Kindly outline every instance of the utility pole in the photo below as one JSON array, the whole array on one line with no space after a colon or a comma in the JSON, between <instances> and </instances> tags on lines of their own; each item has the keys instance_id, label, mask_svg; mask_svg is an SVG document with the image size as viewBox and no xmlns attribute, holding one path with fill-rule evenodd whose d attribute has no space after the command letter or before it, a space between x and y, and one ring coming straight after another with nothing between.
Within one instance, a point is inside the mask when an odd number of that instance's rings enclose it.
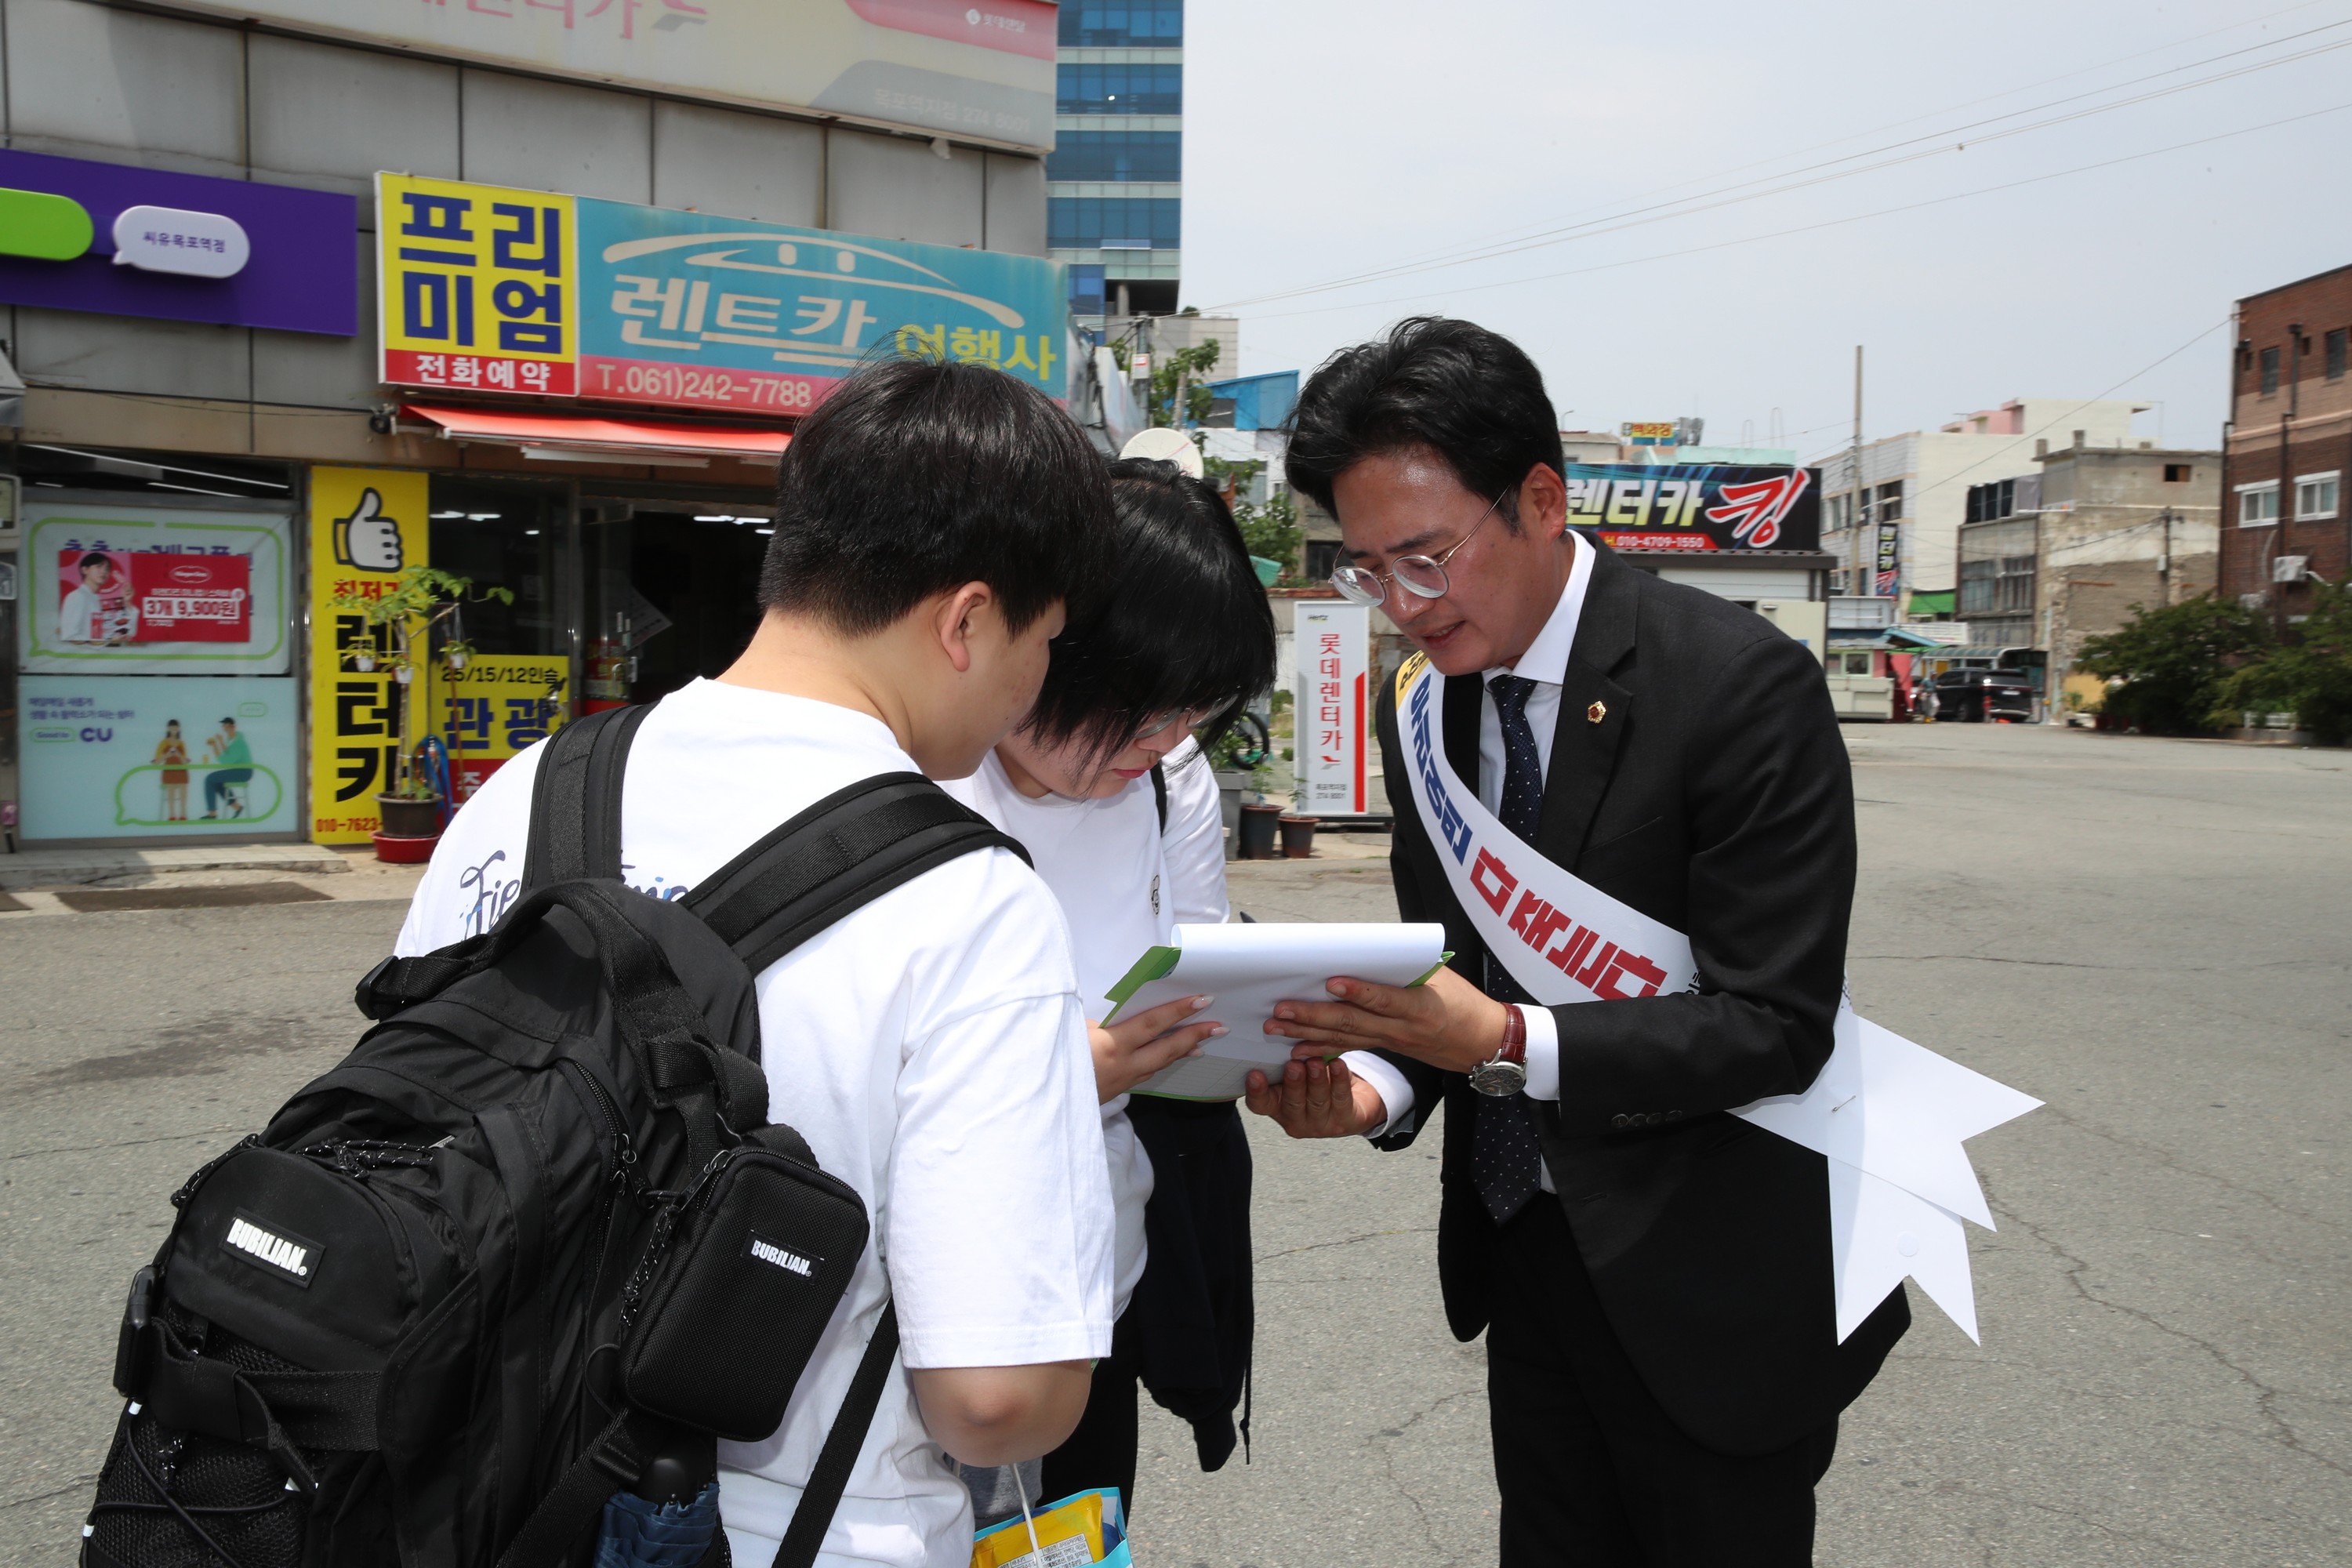
<instances>
[{"instance_id":1,"label":"utility pole","mask_svg":"<svg viewBox=\"0 0 2352 1568\"><path fill-rule=\"evenodd\" d=\"M1862 451L1864 397L1864 347L1857 344L1854 353L1853 437L1852 440L1852 469L1848 520L1852 553L1848 582L1849 594L1864 594L1862 574L1866 553L1863 532L1867 510L1862 467Z\"/></svg>"},{"instance_id":2,"label":"utility pole","mask_svg":"<svg viewBox=\"0 0 2352 1568\"><path fill-rule=\"evenodd\" d=\"M2159 607L2169 607L2171 604L2171 561L2170 540L2171 510L2168 505L2161 514L2162 542L2158 563L2159 583Z\"/></svg>"}]
</instances>

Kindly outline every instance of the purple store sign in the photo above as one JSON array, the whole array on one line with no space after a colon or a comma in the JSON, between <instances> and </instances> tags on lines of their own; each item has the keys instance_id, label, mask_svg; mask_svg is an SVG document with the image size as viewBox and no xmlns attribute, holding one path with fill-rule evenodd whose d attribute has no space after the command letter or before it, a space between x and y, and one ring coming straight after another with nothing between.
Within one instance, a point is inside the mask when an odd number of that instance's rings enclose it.
<instances>
[{"instance_id":1,"label":"purple store sign","mask_svg":"<svg viewBox=\"0 0 2352 1568\"><path fill-rule=\"evenodd\" d=\"M348 336L358 332L357 203L351 195L259 183L179 174L0 149L0 216L18 220L0 223L0 303ZM87 215L88 247L68 256L86 230L73 207Z\"/></svg>"}]
</instances>

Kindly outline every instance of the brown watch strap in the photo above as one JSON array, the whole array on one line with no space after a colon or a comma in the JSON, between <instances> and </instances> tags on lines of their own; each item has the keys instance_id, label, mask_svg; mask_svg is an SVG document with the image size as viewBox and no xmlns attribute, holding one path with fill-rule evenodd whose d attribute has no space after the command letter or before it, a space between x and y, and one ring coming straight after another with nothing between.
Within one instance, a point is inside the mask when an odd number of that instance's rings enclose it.
<instances>
[{"instance_id":1,"label":"brown watch strap","mask_svg":"<svg viewBox=\"0 0 2352 1568\"><path fill-rule=\"evenodd\" d=\"M1518 1004L1506 1004L1506 1017L1502 1043L1495 1060L1512 1062L1524 1067L1526 1059L1527 1031L1524 1016Z\"/></svg>"}]
</instances>

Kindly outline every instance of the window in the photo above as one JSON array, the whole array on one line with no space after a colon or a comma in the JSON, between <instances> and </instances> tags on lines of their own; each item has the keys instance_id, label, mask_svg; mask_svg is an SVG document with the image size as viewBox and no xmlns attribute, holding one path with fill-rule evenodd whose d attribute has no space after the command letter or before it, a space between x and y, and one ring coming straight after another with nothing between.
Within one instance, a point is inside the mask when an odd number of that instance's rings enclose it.
<instances>
[{"instance_id":1,"label":"window","mask_svg":"<svg viewBox=\"0 0 2352 1568\"><path fill-rule=\"evenodd\" d=\"M1877 514L1881 521L1899 521L1903 517L1904 484L1901 479L1878 486L1876 490Z\"/></svg>"},{"instance_id":2,"label":"window","mask_svg":"<svg viewBox=\"0 0 2352 1568\"><path fill-rule=\"evenodd\" d=\"M2163 471L2163 481L2167 483L2187 483L2192 479L2192 464L2165 464Z\"/></svg>"},{"instance_id":3,"label":"window","mask_svg":"<svg viewBox=\"0 0 2352 1568\"><path fill-rule=\"evenodd\" d=\"M1117 63L1061 64L1057 68L1057 112L1064 114L1137 114L1172 115L1181 113L1181 65L1170 64Z\"/></svg>"},{"instance_id":4,"label":"window","mask_svg":"<svg viewBox=\"0 0 2352 1568\"><path fill-rule=\"evenodd\" d=\"M2332 519L2338 514L2339 475L2336 470L2324 473L2299 476L2295 484L2295 519L2300 521Z\"/></svg>"},{"instance_id":5,"label":"window","mask_svg":"<svg viewBox=\"0 0 2352 1568\"><path fill-rule=\"evenodd\" d=\"M1959 577L1958 609L1965 616L2030 614L2034 606L2034 574L2039 527L2032 515L1964 527L1958 535Z\"/></svg>"},{"instance_id":6,"label":"window","mask_svg":"<svg viewBox=\"0 0 2352 1568\"><path fill-rule=\"evenodd\" d=\"M1055 197L1048 199L1049 247L1066 248L1175 249L1181 247L1181 200L1171 198Z\"/></svg>"},{"instance_id":7,"label":"window","mask_svg":"<svg viewBox=\"0 0 2352 1568\"><path fill-rule=\"evenodd\" d=\"M1326 582L1337 567L1341 542L1308 540L1305 545L1305 580L1311 583Z\"/></svg>"},{"instance_id":8,"label":"window","mask_svg":"<svg viewBox=\"0 0 2352 1568\"><path fill-rule=\"evenodd\" d=\"M1065 4L1059 7L1058 42L1065 47L1179 47L1182 41L1182 0L1129 0L1118 5Z\"/></svg>"},{"instance_id":9,"label":"window","mask_svg":"<svg viewBox=\"0 0 2352 1568\"><path fill-rule=\"evenodd\" d=\"M1964 521L1970 522L1993 520L2011 515L2015 510L2016 479L2011 479L1969 487ZM1899 493L1895 500L1897 516L1901 509Z\"/></svg>"},{"instance_id":10,"label":"window","mask_svg":"<svg viewBox=\"0 0 2352 1568\"><path fill-rule=\"evenodd\" d=\"M2260 371L2260 394L2265 396L2275 395L2280 384L2280 349L2273 347L2262 350L2259 356Z\"/></svg>"},{"instance_id":11,"label":"window","mask_svg":"<svg viewBox=\"0 0 2352 1568\"><path fill-rule=\"evenodd\" d=\"M2237 486L2240 526L2251 527L2277 522L2279 514L2279 487L2276 480Z\"/></svg>"},{"instance_id":12,"label":"window","mask_svg":"<svg viewBox=\"0 0 2352 1568\"><path fill-rule=\"evenodd\" d=\"M2332 381L2344 379L2347 367L2347 352L2352 350L2352 329L2339 328L2326 331L2324 339L2325 370L2326 378Z\"/></svg>"},{"instance_id":13,"label":"window","mask_svg":"<svg viewBox=\"0 0 2352 1568\"><path fill-rule=\"evenodd\" d=\"M1843 673L1854 676L1868 676L1872 674L1873 656L1867 652L1848 652L1842 656L1843 662Z\"/></svg>"},{"instance_id":14,"label":"window","mask_svg":"<svg viewBox=\"0 0 2352 1568\"><path fill-rule=\"evenodd\" d=\"M1181 132L1168 132L1089 131L1061 131L1055 150L1046 159L1046 178L1050 181L1174 182L1181 178Z\"/></svg>"}]
</instances>

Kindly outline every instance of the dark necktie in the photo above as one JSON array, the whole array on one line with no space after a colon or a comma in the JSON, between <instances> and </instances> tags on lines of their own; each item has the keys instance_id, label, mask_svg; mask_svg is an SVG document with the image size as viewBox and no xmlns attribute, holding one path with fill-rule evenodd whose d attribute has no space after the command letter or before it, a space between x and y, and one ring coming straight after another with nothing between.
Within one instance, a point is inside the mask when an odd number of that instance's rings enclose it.
<instances>
[{"instance_id":1,"label":"dark necktie","mask_svg":"<svg viewBox=\"0 0 2352 1568\"><path fill-rule=\"evenodd\" d=\"M1474 1176L1481 1198L1497 1226L1507 1221L1539 1190L1540 1146L1530 1107L1523 1093L1505 1098L1478 1097L1474 1140ZM1535 681L1505 674L1487 684L1498 718L1505 752L1505 774L1498 818L1510 832L1532 847L1536 839L1542 798L1541 760L1526 710ZM1528 1005L1535 1001L1490 954L1486 963L1486 993L1498 1000Z\"/></svg>"}]
</instances>

